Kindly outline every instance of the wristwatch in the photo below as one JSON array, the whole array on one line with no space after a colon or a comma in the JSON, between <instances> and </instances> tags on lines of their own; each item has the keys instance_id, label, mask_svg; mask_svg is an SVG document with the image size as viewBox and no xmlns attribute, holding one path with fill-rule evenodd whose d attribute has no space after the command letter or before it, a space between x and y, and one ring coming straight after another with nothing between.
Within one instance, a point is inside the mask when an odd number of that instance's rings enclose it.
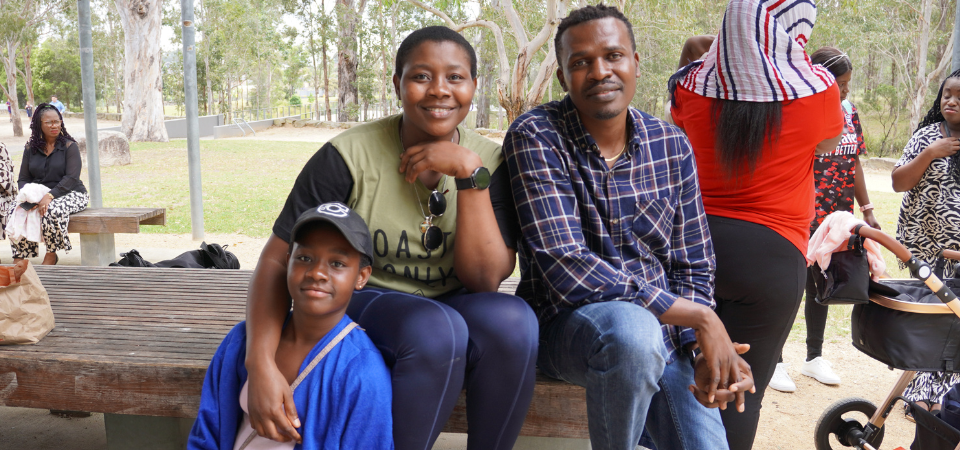
<instances>
[{"instance_id":1,"label":"wristwatch","mask_svg":"<svg viewBox=\"0 0 960 450\"><path fill-rule=\"evenodd\" d=\"M491 179L489 171L487 168L481 166L474 170L470 177L466 178L456 178L455 183L458 190L471 189L483 190L489 187Z\"/></svg>"}]
</instances>

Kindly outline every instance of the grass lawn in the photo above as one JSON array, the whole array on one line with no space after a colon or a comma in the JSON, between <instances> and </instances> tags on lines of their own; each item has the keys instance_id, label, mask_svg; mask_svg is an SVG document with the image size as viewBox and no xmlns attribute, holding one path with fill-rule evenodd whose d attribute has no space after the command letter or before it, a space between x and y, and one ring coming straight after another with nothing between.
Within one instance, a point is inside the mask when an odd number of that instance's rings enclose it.
<instances>
[{"instance_id":1,"label":"grass lawn","mask_svg":"<svg viewBox=\"0 0 960 450\"><path fill-rule=\"evenodd\" d=\"M283 205L296 177L306 162L322 144L315 143L225 140L201 140L201 179L203 187L204 228L207 233L237 233L255 237L266 237ZM173 140L167 143L131 143L132 165L101 168L101 181L105 207L166 207L167 227L142 227L142 233L191 233L190 200L186 140ZM80 179L89 180L85 172Z\"/></svg>"}]
</instances>

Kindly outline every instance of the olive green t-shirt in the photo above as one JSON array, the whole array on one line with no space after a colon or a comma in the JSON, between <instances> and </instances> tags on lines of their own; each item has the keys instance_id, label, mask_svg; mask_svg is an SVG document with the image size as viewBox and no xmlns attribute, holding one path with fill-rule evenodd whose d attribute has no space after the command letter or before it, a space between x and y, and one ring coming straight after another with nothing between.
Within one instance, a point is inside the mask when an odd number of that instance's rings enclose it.
<instances>
[{"instance_id":1,"label":"olive green t-shirt","mask_svg":"<svg viewBox=\"0 0 960 450\"><path fill-rule=\"evenodd\" d=\"M331 139L303 169L274 228L275 235L289 242L289 231L301 211L328 201L342 201L355 210L367 222L373 240L375 257L369 285L433 298L462 288L454 267L453 250L456 240L457 191L453 177L443 177L436 188L446 193L447 208L444 215L433 219L433 223L443 231L444 239L440 247L432 252L426 250L421 241L420 223L424 221L423 211L428 212L427 200L431 192L419 180L413 184L407 183L399 171L399 162L402 149L399 138L400 115L396 115L352 128ZM495 175L490 195L496 211L508 211L509 215L498 212L498 222L507 245L514 246L517 229L514 208L505 169L497 172L503 160L499 145L460 126L460 145L477 152L486 167ZM339 155L349 172L350 180L339 180L345 176L333 166L338 163L330 153Z\"/></svg>"}]
</instances>

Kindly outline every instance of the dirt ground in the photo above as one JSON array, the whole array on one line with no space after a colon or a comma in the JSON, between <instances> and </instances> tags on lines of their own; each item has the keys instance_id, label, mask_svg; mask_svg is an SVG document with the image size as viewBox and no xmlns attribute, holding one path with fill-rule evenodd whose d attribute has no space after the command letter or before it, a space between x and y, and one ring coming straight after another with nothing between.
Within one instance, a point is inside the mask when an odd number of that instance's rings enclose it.
<instances>
[{"instance_id":1,"label":"dirt ground","mask_svg":"<svg viewBox=\"0 0 960 450\"><path fill-rule=\"evenodd\" d=\"M799 373L805 352L801 336L792 336L784 350L785 361L791 364L789 370L798 387L797 393L786 394L770 389L766 393L755 449L814 449L813 435L817 420L830 404L847 397L861 397L876 403L883 401L900 372L891 370L854 349L847 338L824 344L824 357L831 361L843 383L838 387L825 386ZM68 443L69 448L101 448L103 444L102 421L97 415L88 419L58 419L39 411L14 408L0 408L0 443L18 436L18 448L32 449L65 447L56 443ZM165 259L200 246L189 235L155 234L119 235L116 239L118 253L135 247L149 260ZM266 238L232 235L206 235L206 241L227 244L240 260L242 268L253 269ZM271 128L252 137L231 139L257 139L324 142L340 131L312 128ZM888 420L882 449L909 448L914 432L914 425L903 418L902 409L897 407ZM867 179L871 190L890 191L889 173L869 171ZM465 449L465 440L462 435L444 435L434 449L441 450ZM0 125L0 139L12 150L21 149L26 138L13 138L9 127ZM73 136L83 135L83 121L69 118L65 123ZM79 264L79 250L61 259L63 264ZM9 249L5 242L0 242L0 261L9 262ZM98 126L116 126L117 122L108 122ZM73 242L79 248L79 237Z\"/></svg>"}]
</instances>

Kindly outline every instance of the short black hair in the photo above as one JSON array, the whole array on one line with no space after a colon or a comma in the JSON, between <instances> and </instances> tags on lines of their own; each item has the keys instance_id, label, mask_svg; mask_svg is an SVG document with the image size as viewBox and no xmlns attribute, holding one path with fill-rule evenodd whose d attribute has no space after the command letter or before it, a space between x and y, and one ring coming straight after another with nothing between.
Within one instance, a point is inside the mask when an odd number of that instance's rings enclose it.
<instances>
[{"instance_id":1,"label":"short black hair","mask_svg":"<svg viewBox=\"0 0 960 450\"><path fill-rule=\"evenodd\" d=\"M451 42L460 46L468 55L470 59L470 71L472 79L476 79L477 73L477 58L475 50L469 42L459 33L447 27L441 26L429 26L414 31L404 39L398 48L395 59L395 75L399 77L402 73L403 68L410 53L422 43L427 41L440 43L445 42Z\"/></svg>"},{"instance_id":2,"label":"short black hair","mask_svg":"<svg viewBox=\"0 0 960 450\"><path fill-rule=\"evenodd\" d=\"M561 52L562 48L561 41L563 35L568 28L590 21L606 18L614 18L619 20L624 23L628 31L633 52L636 52L636 44L632 24L622 12L614 6L607 6L602 3L595 5L590 5L574 10L559 23L554 41L555 45L555 53L558 64L561 60Z\"/></svg>"},{"instance_id":3,"label":"short black hair","mask_svg":"<svg viewBox=\"0 0 960 450\"><path fill-rule=\"evenodd\" d=\"M841 76L853 70L852 63L847 55L837 48L826 46L815 51L811 56L811 63L821 65L828 69L835 77Z\"/></svg>"},{"instance_id":4,"label":"short black hair","mask_svg":"<svg viewBox=\"0 0 960 450\"><path fill-rule=\"evenodd\" d=\"M296 235L292 236L289 245L288 252L292 254L293 247L301 238L309 233L324 227L328 227L340 233L340 230L335 226L329 223L323 222L315 222L311 223L307 223L298 230ZM372 266L372 260L366 255L361 252L361 251L354 248L354 250L358 252L360 257L359 268L361 270L366 267Z\"/></svg>"}]
</instances>

